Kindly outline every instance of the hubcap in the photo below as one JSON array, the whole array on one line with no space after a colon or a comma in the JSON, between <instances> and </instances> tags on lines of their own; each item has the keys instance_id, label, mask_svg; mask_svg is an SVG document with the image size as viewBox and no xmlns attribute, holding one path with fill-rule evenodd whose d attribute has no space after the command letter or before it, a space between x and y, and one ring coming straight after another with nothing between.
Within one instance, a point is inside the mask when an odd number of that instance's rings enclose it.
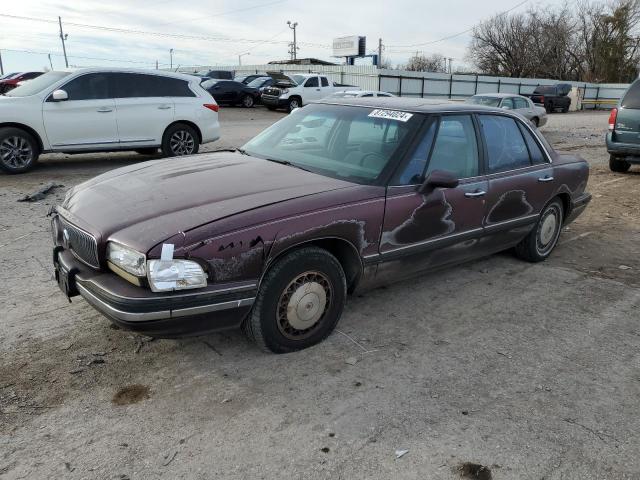
<instances>
[{"instance_id":1,"label":"hubcap","mask_svg":"<svg viewBox=\"0 0 640 480\"><path fill-rule=\"evenodd\" d=\"M0 158L5 165L12 168L22 168L28 166L32 160L33 156L33 150L30 144L24 138L17 136L12 136L4 139L0 144Z\"/></svg>"},{"instance_id":2,"label":"hubcap","mask_svg":"<svg viewBox=\"0 0 640 480\"><path fill-rule=\"evenodd\" d=\"M331 303L331 287L328 278L319 272L305 272L294 279L287 287L281 296L278 304L277 317L278 327L281 333L287 338L297 340L307 337L313 333L319 325Z\"/></svg>"},{"instance_id":3,"label":"hubcap","mask_svg":"<svg viewBox=\"0 0 640 480\"><path fill-rule=\"evenodd\" d=\"M247 96L246 98L245 96L244 103L245 107L251 107L253 104L253 99L251 97Z\"/></svg>"},{"instance_id":4,"label":"hubcap","mask_svg":"<svg viewBox=\"0 0 640 480\"><path fill-rule=\"evenodd\" d=\"M188 131L184 130L179 130L174 132L170 140L170 147L172 152L176 155L188 155L193 153L195 145L195 141L192 135Z\"/></svg>"},{"instance_id":5,"label":"hubcap","mask_svg":"<svg viewBox=\"0 0 640 480\"><path fill-rule=\"evenodd\" d=\"M540 255L546 255L554 247L559 235L561 218L561 214L556 205L551 205L544 213L538 227L537 238L537 249Z\"/></svg>"},{"instance_id":6,"label":"hubcap","mask_svg":"<svg viewBox=\"0 0 640 480\"><path fill-rule=\"evenodd\" d=\"M290 103L291 110L299 107L298 101L296 100L292 100Z\"/></svg>"}]
</instances>

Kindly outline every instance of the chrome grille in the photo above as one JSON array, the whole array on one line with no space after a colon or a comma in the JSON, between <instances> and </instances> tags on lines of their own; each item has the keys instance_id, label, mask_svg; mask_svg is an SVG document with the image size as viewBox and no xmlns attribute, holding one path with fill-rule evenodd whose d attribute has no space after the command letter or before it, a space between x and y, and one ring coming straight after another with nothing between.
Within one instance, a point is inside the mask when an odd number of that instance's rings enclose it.
<instances>
[{"instance_id":1,"label":"chrome grille","mask_svg":"<svg viewBox=\"0 0 640 480\"><path fill-rule=\"evenodd\" d=\"M75 256L85 263L95 268L100 268L98 253L97 242L93 236L65 220L64 218L60 217L60 221L62 228L63 245L74 253Z\"/></svg>"}]
</instances>

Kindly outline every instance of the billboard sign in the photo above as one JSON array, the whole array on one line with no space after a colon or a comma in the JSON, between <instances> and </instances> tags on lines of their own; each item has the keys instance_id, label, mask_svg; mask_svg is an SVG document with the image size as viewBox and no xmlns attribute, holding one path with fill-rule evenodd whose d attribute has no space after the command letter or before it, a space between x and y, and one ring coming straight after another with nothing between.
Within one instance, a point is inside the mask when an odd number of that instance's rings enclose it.
<instances>
[{"instance_id":1,"label":"billboard sign","mask_svg":"<svg viewBox=\"0 0 640 480\"><path fill-rule=\"evenodd\" d=\"M361 56L365 55L366 45L366 37L358 36L349 36L345 37L341 37L333 39L333 57L340 57Z\"/></svg>"}]
</instances>

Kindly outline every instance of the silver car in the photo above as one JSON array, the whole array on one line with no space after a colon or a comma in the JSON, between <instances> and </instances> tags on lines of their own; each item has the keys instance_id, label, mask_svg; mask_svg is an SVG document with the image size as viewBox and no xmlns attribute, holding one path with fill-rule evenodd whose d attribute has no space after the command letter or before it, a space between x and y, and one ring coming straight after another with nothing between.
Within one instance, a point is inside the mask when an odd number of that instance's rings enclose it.
<instances>
[{"instance_id":1,"label":"silver car","mask_svg":"<svg viewBox=\"0 0 640 480\"><path fill-rule=\"evenodd\" d=\"M469 98L466 103L476 104L502 108L506 110L511 110L520 114L529 120L537 127L543 127L547 122L547 114L545 108L534 104L530 99L520 95L501 93L487 93L485 94L478 94Z\"/></svg>"}]
</instances>

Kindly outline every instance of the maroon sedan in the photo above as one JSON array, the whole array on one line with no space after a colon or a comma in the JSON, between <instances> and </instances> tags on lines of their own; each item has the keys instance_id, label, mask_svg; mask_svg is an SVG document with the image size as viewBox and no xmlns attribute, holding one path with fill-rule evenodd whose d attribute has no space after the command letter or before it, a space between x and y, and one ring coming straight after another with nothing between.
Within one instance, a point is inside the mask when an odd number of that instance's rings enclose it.
<instances>
[{"instance_id":1,"label":"maroon sedan","mask_svg":"<svg viewBox=\"0 0 640 480\"><path fill-rule=\"evenodd\" d=\"M17 87L20 82L31 80L43 74L43 72L23 72L21 73L16 73L11 76L4 78L0 81L0 94L4 94L12 90Z\"/></svg>"},{"instance_id":2,"label":"maroon sedan","mask_svg":"<svg viewBox=\"0 0 640 480\"><path fill-rule=\"evenodd\" d=\"M53 215L54 261L58 283L67 296L79 295L118 325L154 336L181 336L243 326L246 333L262 347L274 352L290 352L318 343L333 331L342 313L347 294L512 248L518 257L534 263L548 258L557 243L562 227L576 218L592 198L585 191L589 173L588 163L576 156L557 154L525 119L508 111L473 105L410 99L359 98L328 101L306 106L268 128L239 150L141 163L106 173L72 189Z\"/></svg>"}]
</instances>

